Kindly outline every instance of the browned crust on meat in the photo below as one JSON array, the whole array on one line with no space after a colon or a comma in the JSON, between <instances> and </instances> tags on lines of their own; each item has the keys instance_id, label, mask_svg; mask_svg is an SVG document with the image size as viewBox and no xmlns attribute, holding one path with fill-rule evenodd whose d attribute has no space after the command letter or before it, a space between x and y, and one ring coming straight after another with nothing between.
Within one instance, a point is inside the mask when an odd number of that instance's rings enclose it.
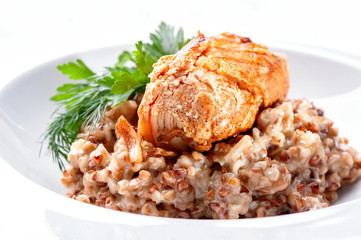
<instances>
[{"instance_id":1,"label":"browned crust on meat","mask_svg":"<svg viewBox=\"0 0 361 240\"><path fill-rule=\"evenodd\" d=\"M264 46L254 43L248 38L242 37L227 33L207 38L201 33L175 55L162 57L154 66L154 71L150 74L151 82L147 87L144 97L138 111L139 119L138 129L141 136L156 145L162 147L180 151L184 151L188 148L195 149L199 151L206 151L210 149L212 143L222 140L245 131L251 128L260 109L271 106L275 102L285 98L289 89L287 60L283 57L273 54Z\"/></svg>"}]
</instances>

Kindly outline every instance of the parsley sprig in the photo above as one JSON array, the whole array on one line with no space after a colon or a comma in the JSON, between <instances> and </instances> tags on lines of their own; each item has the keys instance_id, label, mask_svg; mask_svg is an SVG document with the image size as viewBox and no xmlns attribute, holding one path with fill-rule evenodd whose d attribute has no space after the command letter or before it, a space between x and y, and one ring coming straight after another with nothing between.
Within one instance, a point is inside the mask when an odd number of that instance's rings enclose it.
<instances>
[{"instance_id":1,"label":"parsley sprig","mask_svg":"<svg viewBox=\"0 0 361 240\"><path fill-rule=\"evenodd\" d=\"M107 106L115 106L145 91L146 84L150 81L148 75L153 71L153 64L157 62L161 56L173 54L186 44L190 39L185 40L182 27L176 33L174 27L168 25L162 22L154 33L150 34L151 43L144 43L140 41L135 44L136 49L132 52L124 51L119 55L118 60L113 67L106 67L106 73L102 74L97 74L88 67L82 60L78 59L76 61L57 66L58 70L63 74L67 75L69 79L81 81L77 83L66 83L56 89L58 93L50 99L59 104L53 115L53 122L50 123L42 137L42 144L48 142L48 150L51 154L53 159L63 171L71 144L76 139L81 127L88 129L88 133L94 130L96 124L102 116Z\"/></svg>"}]
</instances>

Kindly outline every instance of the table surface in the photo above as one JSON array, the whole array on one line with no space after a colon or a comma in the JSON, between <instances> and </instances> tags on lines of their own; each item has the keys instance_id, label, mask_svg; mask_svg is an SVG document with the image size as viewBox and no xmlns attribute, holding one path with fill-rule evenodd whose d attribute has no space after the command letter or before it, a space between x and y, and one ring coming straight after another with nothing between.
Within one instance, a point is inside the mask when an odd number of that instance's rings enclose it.
<instances>
[{"instance_id":1,"label":"table surface","mask_svg":"<svg viewBox=\"0 0 361 240\"><path fill-rule=\"evenodd\" d=\"M34 0L0 0L0 89L19 74L40 64L61 56L91 49L130 43L148 39L148 34L162 21L184 28L186 36L194 36L199 29L207 36L227 31L250 37L256 42L268 43L274 41L282 43L296 43L339 52L361 61L360 1L314 1L310 0L298 1L278 0L272 1L260 0L228 1L194 1L184 0L180 2L164 1L120 1L68 0L56 1ZM35 199L13 196L30 196L35 193L32 184L0 158L0 181L2 192L0 199L0 239L53 239L53 234L39 224L44 217L37 214L37 207L41 207Z\"/></svg>"}]
</instances>

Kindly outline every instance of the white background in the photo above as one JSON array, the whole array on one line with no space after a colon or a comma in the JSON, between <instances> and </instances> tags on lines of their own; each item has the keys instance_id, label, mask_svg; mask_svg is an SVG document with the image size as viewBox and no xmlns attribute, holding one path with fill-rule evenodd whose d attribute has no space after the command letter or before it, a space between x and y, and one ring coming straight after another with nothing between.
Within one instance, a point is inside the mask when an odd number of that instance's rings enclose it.
<instances>
[{"instance_id":1,"label":"white background","mask_svg":"<svg viewBox=\"0 0 361 240\"><path fill-rule=\"evenodd\" d=\"M72 53L96 48L134 42L147 39L149 33L162 21L185 28L186 36L193 36L199 30L208 35L227 31L250 37L255 41L272 41L298 43L344 52L352 57L361 59L361 5L356 1L313 1L309 0L297 1L278 0L274 1L229 1L225 0L209 1L184 0L180 1L152 1L68 0L56 1L34 0L30 1L22 0L0 0L0 89L13 78L32 67L58 57ZM50 239L51 234L39 224L41 219L36 210L39 204L30 197L36 189L4 162L0 159L0 239Z\"/></svg>"}]
</instances>

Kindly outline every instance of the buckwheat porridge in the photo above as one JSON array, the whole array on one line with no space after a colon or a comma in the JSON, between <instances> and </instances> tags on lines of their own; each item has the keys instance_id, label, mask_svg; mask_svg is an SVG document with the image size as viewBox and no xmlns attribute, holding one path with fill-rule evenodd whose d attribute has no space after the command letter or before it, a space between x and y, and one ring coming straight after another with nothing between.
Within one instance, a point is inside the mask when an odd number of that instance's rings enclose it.
<instances>
[{"instance_id":1,"label":"buckwheat porridge","mask_svg":"<svg viewBox=\"0 0 361 240\"><path fill-rule=\"evenodd\" d=\"M217 218L215 219L273 216L282 214L300 212L327 207L337 199L337 190L345 184L356 181L361 175L361 158L359 153L349 146L347 139L338 137L337 128L333 127L333 122L323 116L323 111L316 108L309 100L284 100L265 110L260 113L252 130L223 142L216 143L212 149L205 153L194 151L181 154L160 148L155 147L147 141L142 141L143 160L140 164L129 162L130 148L126 138L122 136L117 125L122 124L123 120L117 121L120 116L124 116L130 122L136 122L137 101L129 100L118 106L108 110L87 140L85 134L80 134L80 139L74 142L69 153L70 166L68 166L61 181L67 189L67 196L83 202L115 210L156 216L186 218Z\"/></svg>"}]
</instances>

